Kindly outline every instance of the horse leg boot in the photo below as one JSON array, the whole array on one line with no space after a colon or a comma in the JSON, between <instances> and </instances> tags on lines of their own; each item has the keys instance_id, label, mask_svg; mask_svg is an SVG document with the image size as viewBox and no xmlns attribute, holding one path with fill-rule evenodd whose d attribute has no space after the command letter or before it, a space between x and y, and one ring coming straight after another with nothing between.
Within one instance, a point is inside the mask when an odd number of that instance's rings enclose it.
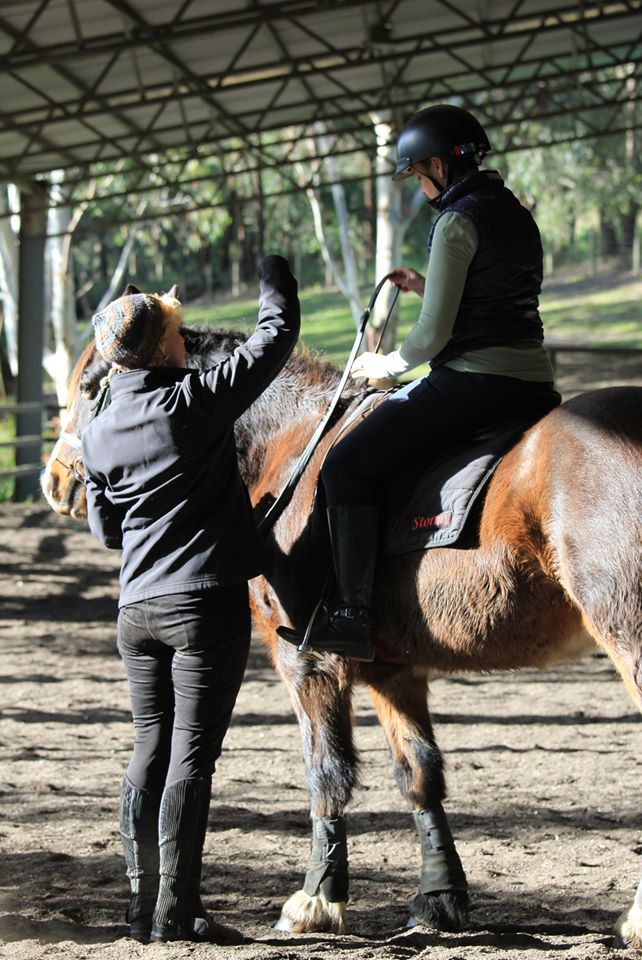
<instances>
[{"instance_id":1,"label":"horse leg boot","mask_svg":"<svg viewBox=\"0 0 642 960\"><path fill-rule=\"evenodd\" d=\"M336 505L328 508L327 513L338 591L338 604L328 622L313 629L309 639L309 647L316 652L338 654L352 660L369 661L374 660L375 648L372 633L372 594L377 555L379 507L374 505ZM299 646L303 641L304 632L280 626L277 631L280 637Z\"/></svg>"},{"instance_id":2,"label":"horse leg boot","mask_svg":"<svg viewBox=\"0 0 642 960\"><path fill-rule=\"evenodd\" d=\"M161 801L159 823L160 879L150 938L152 942L183 940L231 945L244 942L244 938L238 931L215 922L204 910L200 898L200 882L203 846L207 825L211 787L211 777L180 780L165 788Z\"/></svg>"},{"instance_id":3,"label":"horse leg boot","mask_svg":"<svg viewBox=\"0 0 642 960\"><path fill-rule=\"evenodd\" d=\"M413 815L421 846L422 866L419 892L411 905L411 919L408 924L425 923L442 930L460 931L468 921L468 886L465 873L455 846L446 815L440 802L428 809L416 810Z\"/></svg>"},{"instance_id":4,"label":"horse leg boot","mask_svg":"<svg viewBox=\"0 0 642 960\"><path fill-rule=\"evenodd\" d=\"M130 900L126 918L130 926L130 936L141 942L148 943L152 924L152 916L157 897L159 878L158 821L161 793L135 788L125 775L121 790L120 813L120 830L131 891Z\"/></svg>"}]
</instances>

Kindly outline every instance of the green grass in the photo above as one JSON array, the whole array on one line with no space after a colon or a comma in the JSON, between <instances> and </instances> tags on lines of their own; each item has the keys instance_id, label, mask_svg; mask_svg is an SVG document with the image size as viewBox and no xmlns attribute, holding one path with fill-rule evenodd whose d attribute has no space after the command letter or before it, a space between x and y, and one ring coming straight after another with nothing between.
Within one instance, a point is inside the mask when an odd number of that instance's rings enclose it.
<instances>
[{"instance_id":1,"label":"green grass","mask_svg":"<svg viewBox=\"0 0 642 960\"><path fill-rule=\"evenodd\" d=\"M609 346L642 347L642 281L631 278L603 277L558 287L553 286L542 295L542 314L547 334L551 339L565 339Z\"/></svg>"},{"instance_id":2,"label":"green grass","mask_svg":"<svg viewBox=\"0 0 642 960\"><path fill-rule=\"evenodd\" d=\"M15 438L15 419L11 414L4 417L0 418L0 441L7 441ZM0 471L8 470L14 467L15 463L15 453L13 447L0 447ZM6 478L0 477L0 502L4 502L10 500L13 496L15 481L13 478Z\"/></svg>"},{"instance_id":3,"label":"green grass","mask_svg":"<svg viewBox=\"0 0 642 960\"><path fill-rule=\"evenodd\" d=\"M541 299L542 315L547 336L556 340L570 340L642 348L642 282L630 278L603 278L555 286L545 289ZM344 363L354 340L355 329L350 310L345 298L338 292L312 288L300 292L302 311L302 343L321 353L337 364ZM227 299L205 306L185 307L185 315L187 323L207 323L217 326L241 326L251 331L256 320L257 304L255 295L236 300ZM416 319L420 302L412 293L401 298L401 313L397 342L401 341ZM370 293L369 289L364 296L364 304Z\"/></svg>"}]
</instances>

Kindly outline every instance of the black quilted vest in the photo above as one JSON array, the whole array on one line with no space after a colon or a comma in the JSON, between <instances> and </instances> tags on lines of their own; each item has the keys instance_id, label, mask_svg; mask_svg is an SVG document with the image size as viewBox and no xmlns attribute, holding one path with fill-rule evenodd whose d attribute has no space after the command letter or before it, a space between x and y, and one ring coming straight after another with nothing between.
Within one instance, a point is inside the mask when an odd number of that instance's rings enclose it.
<instances>
[{"instance_id":1,"label":"black quilted vest","mask_svg":"<svg viewBox=\"0 0 642 960\"><path fill-rule=\"evenodd\" d=\"M525 341L543 342L543 329L538 310L538 299L541 288L543 268L543 255L539 230L533 218L494 171L478 171L453 183L433 203L442 216L445 212L455 212L465 215L474 223L478 236L478 246L469 268L460 304L450 340L431 362L431 367L436 367L470 350ZM431 247L438 216L431 228L428 240L428 251Z\"/></svg>"}]
</instances>

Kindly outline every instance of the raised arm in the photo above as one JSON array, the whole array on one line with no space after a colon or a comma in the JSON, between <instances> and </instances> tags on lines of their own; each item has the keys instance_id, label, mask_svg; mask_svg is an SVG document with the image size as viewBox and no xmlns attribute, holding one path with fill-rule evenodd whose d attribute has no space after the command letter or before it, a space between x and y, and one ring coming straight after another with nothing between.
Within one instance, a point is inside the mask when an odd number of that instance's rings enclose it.
<instances>
[{"instance_id":1,"label":"raised arm","mask_svg":"<svg viewBox=\"0 0 642 960\"><path fill-rule=\"evenodd\" d=\"M236 420L254 401L283 368L298 338L300 327L300 311L297 283L289 268L288 262L280 256L268 256L259 264L258 275L260 285L258 318L255 330L249 339L235 349L232 355L199 376L199 381L215 398L217 414L229 420Z\"/></svg>"}]
</instances>

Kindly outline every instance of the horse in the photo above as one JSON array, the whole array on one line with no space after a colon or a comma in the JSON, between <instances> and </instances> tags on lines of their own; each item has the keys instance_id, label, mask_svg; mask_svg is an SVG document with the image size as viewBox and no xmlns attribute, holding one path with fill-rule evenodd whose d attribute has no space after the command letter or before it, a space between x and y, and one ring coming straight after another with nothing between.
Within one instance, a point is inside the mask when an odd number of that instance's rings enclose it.
<instances>
[{"instance_id":1,"label":"horse","mask_svg":"<svg viewBox=\"0 0 642 960\"><path fill-rule=\"evenodd\" d=\"M344 931L349 882L345 812L357 783L358 760L353 740L351 697L355 684L366 684L390 748L394 776L403 798L412 809L421 847L419 890L410 904L410 921L453 932L465 928L468 915L468 885L443 806L446 788L441 753L433 733L427 697L430 676L548 667L602 648L617 668L635 705L642 707L642 600L640 508L642 504L642 388L614 387L584 393L558 406L525 431L502 458L487 485L478 513L474 538L467 544L379 558L375 586L376 659L371 663L353 662L331 654L318 659L301 653L275 635L279 623L305 624L318 599L330 561L327 531L317 504L317 479L324 456L343 429L364 390L348 391L285 508L265 537L270 561L266 573L250 582L254 624L288 690L300 726L312 825L311 855L303 886L285 901L277 927L291 932ZM300 453L326 410L340 375L325 359L297 349L279 376L235 425L240 468L258 518L263 516L285 484ZM70 400L63 430L41 478L44 496L57 513L81 519L86 515L79 437L94 415L107 366L90 343L78 361L70 382ZM184 328L189 366L202 370L216 363L244 339L238 331ZM618 929L625 942L642 947L642 881L631 906L620 918Z\"/></svg>"}]
</instances>

